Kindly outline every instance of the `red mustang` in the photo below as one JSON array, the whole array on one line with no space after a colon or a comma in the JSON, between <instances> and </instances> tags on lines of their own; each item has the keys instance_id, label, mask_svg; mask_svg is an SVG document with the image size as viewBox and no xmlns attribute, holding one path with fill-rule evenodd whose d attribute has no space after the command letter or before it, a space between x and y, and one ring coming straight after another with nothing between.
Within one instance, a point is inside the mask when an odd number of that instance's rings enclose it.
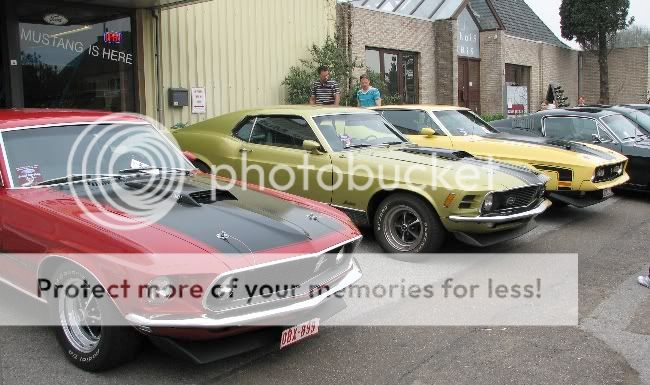
<instances>
[{"instance_id":1,"label":"red mustang","mask_svg":"<svg viewBox=\"0 0 650 385\"><path fill-rule=\"evenodd\" d=\"M249 350L269 341L280 341L283 347L318 332L318 321L339 312L345 304L334 295L357 281L362 275L351 254L362 236L343 213L322 204L277 191L233 184L222 188L212 176L196 171L175 145L146 119L131 115L111 115L101 112L61 110L0 110L0 277L5 295L14 295L16 289L45 303L56 326L57 337L67 357L78 367L91 371L105 370L134 358L143 337L149 337L158 347L201 363ZM272 325L296 325L281 332Z\"/></svg>"}]
</instances>

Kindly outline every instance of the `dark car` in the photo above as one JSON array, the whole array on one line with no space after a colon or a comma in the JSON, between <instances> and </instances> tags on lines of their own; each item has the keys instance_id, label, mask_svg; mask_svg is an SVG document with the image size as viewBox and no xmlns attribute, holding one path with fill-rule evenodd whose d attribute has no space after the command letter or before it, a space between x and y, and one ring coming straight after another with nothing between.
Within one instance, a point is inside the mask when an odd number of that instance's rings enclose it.
<instances>
[{"instance_id":1,"label":"dark car","mask_svg":"<svg viewBox=\"0 0 650 385\"><path fill-rule=\"evenodd\" d=\"M623 186L630 189L645 190L650 190L650 138L629 119L620 113L604 107L582 107L578 108L559 109L543 111L513 119L506 119L491 123L499 131L518 136L555 138L572 141L597 144L621 153L629 158L627 170L631 180Z\"/></svg>"},{"instance_id":2,"label":"dark car","mask_svg":"<svg viewBox=\"0 0 650 385\"><path fill-rule=\"evenodd\" d=\"M175 145L153 125L141 117L122 114L116 117L103 112L54 110L0 110L0 281L16 290L2 286L2 296L27 294L43 303L43 319L51 311L52 320L44 325L53 326L66 358L88 372L108 369L134 358L144 336L166 351L201 363L255 348L269 341L285 346L318 332L318 323L345 307L333 295L360 279L361 272L350 254L362 236L344 213L326 205L278 191L237 183L227 187L215 186L216 178L196 170ZM243 295L244 285L260 287L283 280L301 284L288 290L276 289L277 296ZM135 198L147 195L154 216L129 209L122 202L145 209ZM57 295L58 288L77 288L77 295ZM180 294L184 283L192 283L193 293L181 298ZM78 295L84 286L93 288L92 295ZM124 284L125 295L112 290ZM134 293L125 290L137 287L148 289ZM279 331L281 325L299 325L294 327ZM87 160L93 167L84 168Z\"/></svg>"},{"instance_id":3,"label":"dark car","mask_svg":"<svg viewBox=\"0 0 650 385\"><path fill-rule=\"evenodd\" d=\"M641 132L643 134L650 137L650 115L647 115L644 111L628 107L622 106L614 106L609 108L609 110L620 113L633 122ZM647 111L650 113L650 110Z\"/></svg>"},{"instance_id":4,"label":"dark car","mask_svg":"<svg viewBox=\"0 0 650 385\"><path fill-rule=\"evenodd\" d=\"M643 112L645 114L650 116L650 104L623 104L619 106L630 108Z\"/></svg>"}]
</instances>

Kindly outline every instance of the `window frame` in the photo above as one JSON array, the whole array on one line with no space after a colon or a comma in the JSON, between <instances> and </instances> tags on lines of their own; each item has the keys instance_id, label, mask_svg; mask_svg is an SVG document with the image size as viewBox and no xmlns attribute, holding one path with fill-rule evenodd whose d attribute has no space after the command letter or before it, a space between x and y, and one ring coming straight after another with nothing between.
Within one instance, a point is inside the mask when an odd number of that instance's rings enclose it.
<instances>
[{"instance_id":1,"label":"window frame","mask_svg":"<svg viewBox=\"0 0 650 385\"><path fill-rule=\"evenodd\" d=\"M247 144L265 146L284 149L299 150L303 150L302 146L298 147L280 146L275 144L255 143L251 141L253 135L259 119L268 118L277 118L302 119L314 135L314 139L308 139L313 140L319 144L320 148L324 151L324 148L316 132L310 123L308 119L301 115L281 114L261 114L259 115L248 115L240 121L231 133L233 137ZM244 141L239 137L234 134L238 130L251 119L253 119L253 124L249 136L248 141Z\"/></svg>"},{"instance_id":2,"label":"window frame","mask_svg":"<svg viewBox=\"0 0 650 385\"><path fill-rule=\"evenodd\" d=\"M406 86L404 76L404 54L413 55L414 57L414 78L415 98L414 102L408 104L419 104L420 100L420 53L421 52L382 48L371 46L366 46L364 50L364 58L367 51L378 51L379 57L380 68L378 73L384 80L386 75L386 70L384 58L386 54L393 55L397 55L397 93L400 98L400 103L405 104L405 97Z\"/></svg>"},{"instance_id":3,"label":"window frame","mask_svg":"<svg viewBox=\"0 0 650 385\"><path fill-rule=\"evenodd\" d=\"M608 130L605 125L601 123L599 119L591 117L574 115L561 115L557 116L545 116L542 120L542 124L541 131L544 137L548 137L546 133L546 121L549 119L584 119L594 121L599 137L602 137L601 133L605 133L612 141L612 143L616 143L620 140ZM591 139L590 142L594 142ZM563 139L562 137L558 139Z\"/></svg>"}]
</instances>

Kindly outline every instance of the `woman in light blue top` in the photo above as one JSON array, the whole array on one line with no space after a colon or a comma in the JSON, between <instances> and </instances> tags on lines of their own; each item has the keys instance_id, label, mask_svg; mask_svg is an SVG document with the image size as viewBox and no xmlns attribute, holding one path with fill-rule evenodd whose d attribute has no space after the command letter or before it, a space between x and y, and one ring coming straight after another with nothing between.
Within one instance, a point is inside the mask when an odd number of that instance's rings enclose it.
<instances>
[{"instance_id":1,"label":"woman in light blue top","mask_svg":"<svg viewBox=\"0 0 650 385\"><path fill-rule=\"evenodd\" d=\"M381 106L381 98L380 91L370 85L370 81L367 75L363 74L360 78L361 89L357 93L358 106L365 108L377 106Z\"/></svg>"}]
</instances>

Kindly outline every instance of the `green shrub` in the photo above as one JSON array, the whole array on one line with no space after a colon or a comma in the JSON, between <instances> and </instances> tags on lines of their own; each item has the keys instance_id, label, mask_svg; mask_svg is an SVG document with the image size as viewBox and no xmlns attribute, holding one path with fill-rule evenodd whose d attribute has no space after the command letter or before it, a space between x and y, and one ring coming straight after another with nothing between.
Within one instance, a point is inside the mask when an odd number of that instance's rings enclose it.
<instances>
[{"instance_id":1,"label":"green shrub","mask_svg":"<svg viewBox=\"0 0 650 385\"><path fill-rule=\"evenodd\" d=\"M335 38L328 37L321 47L314 45L310 48L310 58L301 60L299 65L290 67L288 76L281 82L287 89L287 95L286 102L290 104L303 104L308 103L311 91L311 85L318 77L317 69L322 65L327 65L330 70L330 79L337 81L341 90L341 105L348 106L357 106L356 94L360 87L358 78L353 76L354 72L362 68L355 59L351 59L347 54L344 48L339 47ZM384 104L398 104L400 100L399 95L389 95L387 87L380 74L368 70L368 74L372 85L380 90Z\"/></svg>"},{"instance_id":2,"label":"green shrub","mask_svg":"<svg viewBox=\"0 0 650 385\"><path fill-rule=\"evenodd\" d=\"M502 113L496 113L492 114L482 114L481 117L484 121L489 122L494 121L501 120L506 118L504 114Z\"/></svg>"}]
</instances>

